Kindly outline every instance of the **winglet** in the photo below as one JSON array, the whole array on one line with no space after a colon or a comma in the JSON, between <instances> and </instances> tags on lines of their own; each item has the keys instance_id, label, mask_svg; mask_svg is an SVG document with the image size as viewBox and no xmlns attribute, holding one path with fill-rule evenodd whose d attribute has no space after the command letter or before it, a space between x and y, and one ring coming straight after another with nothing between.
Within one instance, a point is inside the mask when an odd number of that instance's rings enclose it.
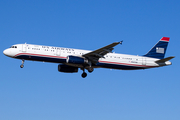
<instances>
[{"instance_id":1,"label":"winglet","mask_svg":"<svg viewBox=\"0 0 180 120\"><path fill-rule=\"evenodd\" d=\"M122 45L122 42L124 41L121 41L118 43Z\"/></svg>"}]
</instances>

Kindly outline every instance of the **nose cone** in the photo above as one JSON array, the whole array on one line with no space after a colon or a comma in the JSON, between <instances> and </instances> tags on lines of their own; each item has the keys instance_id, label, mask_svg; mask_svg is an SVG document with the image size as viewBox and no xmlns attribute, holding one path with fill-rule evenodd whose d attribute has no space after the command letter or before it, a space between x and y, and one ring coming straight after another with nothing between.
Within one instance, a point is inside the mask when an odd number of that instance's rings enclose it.
<instances>
[{"instance_id":1,"label":"nose cone","mask_svg":"<svg viewBox=\"0 0 180 120\"><path fill-rule=\"evenodd\" d=\"M6 55L8 54L7 49L3 51L3 54Z\"/></svg>"},{"instance_id":2,"label":"nose cone","mask_svg":"<svg viewBox=\"0 0 180 120\"><path fill-rule=\"evenodd\" d=\"M10 49L5 49L3 52L3 54L9 57L13 57L12 53Z\"/></svg>"}]
</instances>

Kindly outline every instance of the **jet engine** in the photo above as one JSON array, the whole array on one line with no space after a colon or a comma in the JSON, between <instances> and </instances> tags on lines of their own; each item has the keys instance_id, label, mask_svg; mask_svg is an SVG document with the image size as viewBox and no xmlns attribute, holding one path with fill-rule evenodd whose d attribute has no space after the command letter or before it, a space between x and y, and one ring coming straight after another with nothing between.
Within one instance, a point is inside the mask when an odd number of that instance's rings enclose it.
<instances>
[{"instance_id":1,"label":"jet engine","mask_svg":"<svg viewBox=\"0 0 180 120\"><path fill-rule=\"evenodd\" d=\"M76 64L84 64L88 63L88 60L82 57L76 56L68 56L66 61L67 63Z\"/></svg>"},{"instance_id":2,"label":"jet engine","mask_svg":"<svg viewBox=\"0 0 180 120\"><path fill-rule=\"evenodd\" d=\"M62 64L59 64L58 66L58 70L59 72L72 73L78 72L78 68L76 67L74 67Z\"/></svg>"}]
</instances>

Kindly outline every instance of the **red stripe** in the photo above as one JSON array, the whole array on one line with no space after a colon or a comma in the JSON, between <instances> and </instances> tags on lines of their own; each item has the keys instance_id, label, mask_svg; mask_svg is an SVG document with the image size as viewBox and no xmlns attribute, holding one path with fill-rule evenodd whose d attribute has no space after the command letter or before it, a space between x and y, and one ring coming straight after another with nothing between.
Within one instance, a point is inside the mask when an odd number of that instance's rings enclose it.
<instances>
[{"instance_id":1,"label":"red stripe","mask_svg":"<svg viewBox=\"0 0 180 120\"><path fill-rule=\"evenodd\" d=\"M165 41L169 42L169 39L171 38L167 37L163 37L162 36L161 41Z\"/></svg>"},{"instance_id":2,"label":"red stripe","mask_svg":"<svg viewBox=\"0 0 180 120\"><path fill-rule=\"evenodd\" d=\"M104 63L114 64L125 65L137 67L154 67L156 66L151 66L141 65L137 65L124 63L112 62L102 61L98 61Z\"/></svg>"},{"instance_id":3,"label":"red stripe","mask_svg":"<svg viewBox=\"0 0 180 120\"><path fill-rule=\"evenodd\" d=\"M16 57L20 55L26 55L39 56L46 57L59 58L67 58L65 57L57 56L53 56L47 55L37 54L25 53L21 53L17 54L13 57Z\"/></svg>"},{"instance_id":4,"label":"red stripe","mask_svg":"<svg viewBox=\"0 0 180 120\"><path fill-rule=\"evenodd\" d=\"M136 67L146 67L151 68L149 67L154 67L156 66L151 66L141 65L137 65L124 63L114 62L100 61L99 62L112 64L125 65ZM46 55L38 54L24 53L18 53L20 54L17 54L13 57L16 57L20 55L26 55L39 56L45 57L58 58L66 58L68 57L54 56Z\"/></svg>"}]
</instances>

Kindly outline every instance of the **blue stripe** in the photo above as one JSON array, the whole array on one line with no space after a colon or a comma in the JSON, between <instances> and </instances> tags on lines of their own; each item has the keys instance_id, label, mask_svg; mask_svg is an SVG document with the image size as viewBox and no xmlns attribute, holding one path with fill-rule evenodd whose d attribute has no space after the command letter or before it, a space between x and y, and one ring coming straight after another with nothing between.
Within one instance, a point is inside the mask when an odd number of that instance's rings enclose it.
<instances>
[{"instance_id":1,"label":"blue stripe","mask_svg":"<svg viewBox=\"0 0 180 120\"><path fill-rule=\"evenodd\" d=\"M95 65L101 67L106 68L115 69L128 70L133 70L144 69L148 69L145 67L140 67L132 66L122 65L116 64L102 63L98 63Z\"/></svg>"},{"instance_id":2,"label":"blue stripe","mask_svg":"<svg viewBox=\"0 0 180 120\"><path fill-rule=\"evenodd\" d=\"M40 61L48 62L57 63L66 63L66 59L62 58L55 58L40 56L36 56L24 55L20 55L15 58L19 59L23 59L27 60ZM134 70L143 69L147 69L146 67L132 66L123 65L117 64L112 64L99 62L95 65L94 66L94 67L98 67L107 68L114 69L129 70Z\"/></svg>"},{"instance_id":3,"label":"blue stripe","mask_svg":"<svg viewBox=\"0 0 180 120\"><path fill-rule=\"evenodd\" d=\"M55 58L45 57L41 56L43 57L39 56L35 56L25 55L22 55L18 56L15 58L28 60L39 61L49 62L58 63L65 63L66 61L66 59L60 58Z\"/></svg>"}]
</instances>

